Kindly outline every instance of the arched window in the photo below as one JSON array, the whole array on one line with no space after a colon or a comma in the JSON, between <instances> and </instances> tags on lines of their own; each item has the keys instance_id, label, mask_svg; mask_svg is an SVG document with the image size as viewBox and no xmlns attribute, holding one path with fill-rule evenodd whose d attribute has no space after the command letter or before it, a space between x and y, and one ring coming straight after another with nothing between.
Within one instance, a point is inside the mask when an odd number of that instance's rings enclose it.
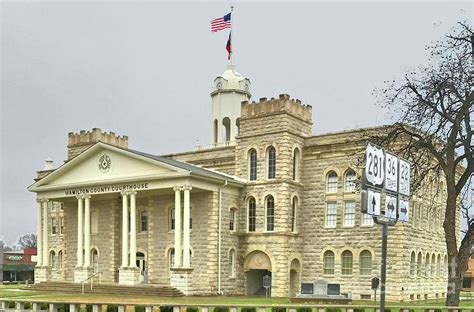
<instances>
[{"instance_id":1,"label":"arched window","mask_svg":"<svg viewBox=\"0 0 474 312\"><path fill-rule=\"evenodd\" d=\"M169 208L169 228L170 230L174 230L175 228L175 208L171 208L170 210Z\"/></svg>"},{"instance_id":2,"label":"arched window","mask_svg":"<svg viewBox=\"0 0 474 312\"><path fill-rule=\"evenodd\" d=\"M355 189L355 185L356 175L354 170L350 169L348 170L347 170L345 175L344 184L345 191L350 192L354 191Z\"/></svg>"},{"instance_id":3,"label":"arched window","mask_svg":"<svg viewBox=\"0 0 474 312\"><path fill-rule=\"evenodd\" d=\"M269 195L271 196L267 196L266 201L265 199L266 205L266 231L273 231L274 229L274 200L273 196Z\"/></svg>"},{"instance_id":4,"label":"arched window","mask_svg":"<svg viewBox=\"0 0 474 312\"><path fill-rule=\"evenodd\" d=\"M175 261L175 252L174 248L171 248L169 251L168 260L169 268L170 272L173 267L174 269Z\"/></svg>"},{"instance_id":5,"label":"arched window","mask_svg":"<svg viewBox=\"0 0 474 312\"><path fill-rule=\"evenodd\" d=\"M338 178L336 172L332 171L328 173L327 178L327 192L332 193L336 193L338 188Z\"/></svg>"},{"instance_id":6,"label":"arched window","mask_svg":"<svg viewBox=\"0 0 474 312\"><path fill-rule=\"evenodd\" d=\"M442 277L441 262L441 257L438 253L437 260L437 275L438 277Z\"/></svg>"},{"instance_id":7,"label":"arched window","mask_svg":"<svg viewBox=\"0 0 474 312\"><path fill-rule=\"evenodd\" d=\"M214 143L217 143L218 141L218 121L216 118L214 121Z\"/></svg>"},{"instance_id":8,"label":"arched window","mask_svg":"<svg viewBox=\"0 0 474 312\"><path fill-rule=\"evenodd\" d=\"M236 210L235 208L231 208L229 212L229 230L233 232L236 230Z\"/></svg>"},{"instance_id":9,"label":"arched window","mask_svg":"<svg viewBox=\"0 0 474 312\"><path fill-rule=\"evenodd\" d=\"M268 148L267 153L267 162L268 166L267 171L267 178L270 179L275 179L276 173L276 151L274 147L272 146Z\"/></svg>"},{"instance_id":10,"label":"arched window","mask_svg":"<svg viewBox=\"0 0 474 312\"><path fill-rule=\"evenodd\" d=\"M229 276L231 277L235 277L236 270L235 267L236 263L236 259L235 250L233 249L231 249L229 253Z\"/></svg>"},{"instance_id":11,"label":"arched window","mask_svg":"<svg viewBox=\"0 0 474 312\"><path fill-rule=\"evenodd\" d=\"M410 264L410 276L414 277L416 274L416 257L415 252L413 252L411 253Z\"/></svg>"},{"instance_id":12,"label":"arched window","mask_svg":"<svg viewBox=\"0 0 474 312\"><path fill-rule=\"evenodd\" d=\"M98 272L98 252L95 248L91 250L91 255L93 270L94 273Z\"/></svg>"},{"instance_id":13,"label":"arched window","mask_svg":"<svg viewBox=\"0 0 474 312\"><path fill-rule=\"evenodd\" d=\"M360 275L370 275L372 272L372 256L370 252L371 251L365 250L360 253Z\"/></svg>"},{"instance_id":14,"label":"arched window","mask_svg":"<svg viewBox=\"0 0 474 312\"><path fill-rule=\"evenodd\" d=\"M422 276L423 267L422 264L422 256L421 252L419 252L417 258L417 276L420 277Z\"/></svg>"},{"instance_id":15,"label":"arched window","mask_svg":"<svg viewBox=\"0 0 474 312\"><path fill-rule=\"evenodd\" d=\"M328 250L328 251L325 252L323 256L324 270L324 274L331 275L333 275L334 274L335 258L334 252Z\"/></svg>"},{"instance_id":16,"label":"arched window","mask_svg":"<svg viewBox=\"0 0 474 312\"><path fill-rule=\"evenodd\" d=\"M444 257L444 264L443 266L444 270L443 275L447 275L448 273L448 258L446 254Z\"/></svg>"},{"instance_id":17,"label":"arched window","mask_svg":"<svg viewBox=\"0 0 474 312\"><path fill-rule=\"evenodd\" d=\"M254 198L252 196L248 201L248 231L250 232L254 232L256 229L256 203Z\"/></svg>"},{"instance_id":18,"label":"arched window","mask_svg":"<svg viewBox=\"0 0 474 312\"><path fill-rule=\"evenodd\" d=\"M432 278L436 277L436 258L435 254L432 254L431 261L431 276Z\"/></svg>"},{"instance_id":19,"label":"arched window","mask_svg":"<svg viewBox=\"0 0 474 312\"><path fill-rule=\"evenodd\" d=\"M225 117L222 122L223 128L223 137L225 142L227 142L231 140L230 135L231 137L231 126L230 119L227 117Z\"/></svg>"},{"instance_id":20,"label":"arched window","mask_svg":"<svg viewBox=\"0 0 474 312\"><path fill-rule=\"evenodd\" d=\"M296 196L294 196L292 200L291 211L291 232L296 232L296 222L297 210L298 200Z\"/></svg>"},{"instance_id":21,"label":"arched window","mask_svg":"<svg viewBox=\"0 0 474 312\"><path fill-rule=\"evenodd\" d=\"M425 257L425 277L429 277L430 275L430 255L427 253Z\"/></svg>"},{"instance_id":22,"label":"arched window","mask_svg":"<svg viewBox=\"0 0 474 312\"><path fill-rule=\"evenodd\" d=\"M56 255L54 250L51 250L50 253L50 264L51 268L56 268L57 263L56 262Z\"/></svg>"},{"instance_id":23,"label":"arched window","mask_svg":"<svg viewBox=\"0 0 474 312\"><path fill-rule=\"evenodd\" d=\"M295 148L293 154L293 180L295 180L295 181L299 179L299 168L300 156L300 152L298 148Z\"/></svg>"},{"instance_id":24,"label":"arched window","mask_svg":"<svg viewBox=\"0 0 474 312\"><path fill-rule=\"evenodd\" d=\"M60 270L62 270L63 264L63 252L61 249L58 253L57 262L59 271Z\"/></svg>"},{"instance_id":25,"label":"arched window","mask_svg":"<svg viewBox=\"0 0 474 312\"><path fill-rule=\"evenodd\" d=\"M248 159L249 157L249 180L251 181L255 181L257 178L257 152L256 150L252 148L249 152Z\"/></svg>"},{"instance_id":26,"label":"arched window","mask_svg":"<svg viewBox=\"0 0 474 312\"><path fill-rule=\"evenodd\" d=\"M141 220L140 227L140 232L147 232L148 230L148 215L147 211L142 211L140 215L140 222Z\"/></svg>"},{"instance_id":27,"label":"arched window","mask_svg":"<svg viewBox=\"0 0 474 312\"><path fill-rule=\"evenodd\" d=\"M342 269L341 271L342 275L352 275L353 271L353 256L351 251L347 250L342 253Z\"/></svg>"}]
</instances>

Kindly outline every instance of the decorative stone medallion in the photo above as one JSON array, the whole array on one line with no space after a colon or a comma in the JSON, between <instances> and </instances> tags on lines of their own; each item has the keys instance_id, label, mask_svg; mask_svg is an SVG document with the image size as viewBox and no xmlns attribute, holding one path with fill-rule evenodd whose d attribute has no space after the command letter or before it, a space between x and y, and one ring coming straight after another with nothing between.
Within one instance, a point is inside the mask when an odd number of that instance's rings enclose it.
<instances>
[{"instance_id":1,"label":"decorative stone medallion","mask_svg":"<svg viewBox=\"0 0 474 312\"><path fill-rule=\"evenodd\" d=\"M99 160L99 170L103 173L105 173L109 171L111 167L111 158L107 155L105 154L101 156Z\"/></svg>"}]
</instances>

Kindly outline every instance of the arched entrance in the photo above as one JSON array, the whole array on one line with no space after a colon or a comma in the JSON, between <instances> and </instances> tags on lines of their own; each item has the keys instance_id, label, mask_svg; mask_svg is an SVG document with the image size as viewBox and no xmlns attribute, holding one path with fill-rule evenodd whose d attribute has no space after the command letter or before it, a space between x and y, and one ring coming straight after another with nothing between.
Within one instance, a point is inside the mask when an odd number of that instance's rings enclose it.
<instances>
[{"instance_id":1,"label":"arched entrance","mask_svg":"<svg viewBox=\"0 0 474 312\"><path fill-rule=\"evenodd\" d=\"M295 297L299 291L300 280L301 268L301 264L299 260L295 258L291 261L290 268L290 275L289 292L289 296L291 297Z\"/></svg>"},{"instance_id":2,"label":"arched entrance","mask_svg":"<svg viewBox=\"0 0 474 312\"><path fill-rule=\"evenodd\" d=\"M272 272L271 274L272 268L271 261L267 254L261 251L254 251L247 255L244 264L244 269L246 273L247 281L247 295L265 295L265 290L263 286L263 280L264 276L270 276L271 278Z\"/></svg>"},{"instance_id":3,"label":"arched entrance","mask_svg":"<svg viewBox=\"0 0 474 312\"><path fill-rule=\"evenodd\" d=\"M142 283L147 282L145 277L146 273L146 262L144 253L140 252L137 252L136 255L136 265L140 270L140 282Z\"/></svg>"}]
</instances>

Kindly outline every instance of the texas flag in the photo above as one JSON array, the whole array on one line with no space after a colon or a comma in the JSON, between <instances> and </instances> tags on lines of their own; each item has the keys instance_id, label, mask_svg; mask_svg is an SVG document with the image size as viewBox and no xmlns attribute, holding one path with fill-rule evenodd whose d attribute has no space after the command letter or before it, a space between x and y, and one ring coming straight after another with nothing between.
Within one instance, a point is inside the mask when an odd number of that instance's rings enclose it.
<instances>
[{"instance_id":1,"label":"texas flag","mask_svg":"<svg viewBox=\"0 0 474 312\"><path fill-rule=\"evenodd\" d=\"M231 33L230 31L229 36L226 46L226 49L228 53L228 60L230 60L232 52L231 41Z\"/></svg>"}]
</instances>

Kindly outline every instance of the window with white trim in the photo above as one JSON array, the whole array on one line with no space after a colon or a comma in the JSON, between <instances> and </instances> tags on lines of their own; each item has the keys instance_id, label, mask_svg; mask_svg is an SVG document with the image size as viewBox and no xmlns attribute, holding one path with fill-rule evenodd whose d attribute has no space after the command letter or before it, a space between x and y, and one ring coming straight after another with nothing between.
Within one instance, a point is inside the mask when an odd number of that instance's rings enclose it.
<instances>
[{"instance_id":1,"label":"window with white trim","mask_svg":"<svg viewBox=\"0 0 474 312\"><path fill-rule=\"evenodd\" d=\"M148 212L146 211L142 211L140 214L140 232L147 232L148 230Z\"/></svg>"},{"instance_id":2,"label":"window with white trim","mask_svg":"<svg viewBox=\"0 0 474 312\"><path fill-rule=\"evenodd\" d=\"M338 189L338 178L336 172L332 171L328 173L327 178L327 192L330 193L336 193Z\"/></svg>"},{"instance_id":3,"label":"window with white trim","mask_svg":"<svg viewBox=\"0 0 474 312\"><path fill-rule=\"evenodd\" d=\"M266 231L273 231L274 229L274 205L275 205L273 196L269 195L271 196L267 196L266 201Z\"/></svg>"},{"instance_id":4,"label":"window with white trim","mask_svg":"<svg viewBox=\"0 0 474 312\"><path fill-rule=\"evenodd\" d=\"M331 227L336 227L337 221L337 203L335 202L327 202L326 205L326 226Z\"/></svg>"},{"instance_id":5,"label":"window with white trim","mask_svg":"<svg viewBox=\"0 0 474 312\"><path fill-rule=\"evenodd\" d=\"M360 253L360 262L359 267L360 271L360 275L370 275L372 272L372 256L370 251L366 250L365 250Z\"/></svg>"},{"instance_id":6,"label":"window with white trim","mask_svg":"<svg viewBox=\"0 0 474 312\"><path fill-rule=\"evenodd\" d=\"M355 224L355 201L345 201L344 204L345 204L344 213L344 226L354 226Z\"/></svg>"},{"instance_id":7,"label":"window with white trim","mask_svg":"<svg viewBox=\"0 0 474 312\"><path fill-rule=\"evenodd\" d=\"M248 201L248 231L251 232L255 232L256 228L256 203L255 198L251 197Z\"/></svg>"},{"instance_id":8,"label":"window with white trim","mask_svg":"<svg viewBox=\"0 0 474 312\"><path fill-rule=\"evenodd\" d=\"M356 175L354 171L355 170L350 169L346 171L344 183L344 188L346 192L350 192L355 190L355 187Z\"/></svg>"},{"instance_id":9,"label":"window with white trim","mask_svg":"<svg viewBox=\"0 0 474 312\"><path fill-rule=\"evenodd\" d=\"M250 181L254 181L257 180L257 154L256 150L252 148L249 152L249 179Z\"/></svg>"},{"instance_id":10,"label":"window with white trim","mask_svg":"<svg viewBox=\"0 0 474 312\"><path fill-rule=\"evenodd\" d=\"M170 230L174 230L175 228L175 208L171 208L170 210L169 208L169 228Z\"/></svg>"},{"instance_id":11,"label":"window with white trim","mask_svg":"<svg viewBox=\"0 0 474 312\"><path fill-rule=\"evenodd\" d=\"M364 225L369 226L367 225L372 225L374 224L373 219L374 218L370 215L365 213L361 213L361 224Z\"/></svg>"},{"instance_id":12,"label":"window with white trim","mask_svg":"<svg viewBox=\"0 0 474 312\"><path fill-rule=\"evenodd\" d=\"M328 251L325 252L323 256L323 264L324 274L329 275L333 275L334 273L335 261L335 257L334 252L328 250Z\"/></svg>"},{"instance_id":13,"label":"window with white trim","mask_svg":"<svg viewBox=\"0 0 474 312\"><path fill-rule=\"evenodd\" d=\"M267 160L268 164L267 173L267 178L270 179L275 179L276 175L276 151L274 147L272 146L268 148L267 153Z\"/></svg>"}]
</instances>

